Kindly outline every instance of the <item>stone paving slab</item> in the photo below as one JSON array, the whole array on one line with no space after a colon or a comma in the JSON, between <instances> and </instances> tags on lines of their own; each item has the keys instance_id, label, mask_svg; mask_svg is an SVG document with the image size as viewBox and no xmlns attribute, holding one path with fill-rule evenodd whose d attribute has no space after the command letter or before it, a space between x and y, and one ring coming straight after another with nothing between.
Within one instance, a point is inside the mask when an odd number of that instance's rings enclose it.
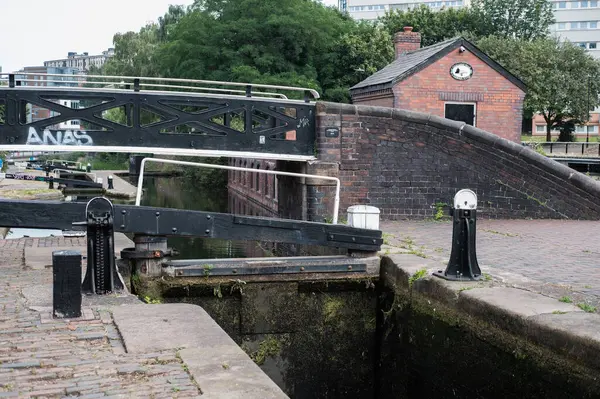
<instances>
[{"instance_id":1,"label":"stone paving slab","mask_svg":"<svg viewBox=\"0 0 600 399\"><path fill-rule=\"evenodd\" d=\"M113 177L113 183L114 189L109 191L109 192L121 194L126 195L130 198L135 198L137 191L137 187L126 180L118 176L117 173L123 173L127 171L118 171L98 170L88 174L92 176L94 175L98 178L102 178L103 182L102 183L104 188L108 188L107 183L109 175Z\"/></svg>"},{"instance_id":2,"label":"stone paving slab","mask_svg":"<svg viewBox=\"0 0 600 399\"><path fill-rule=\"evenodd\" d=\"M540 282L548 287L564 288L565 292L574 291L584 296L600 297L600 252L596 238L600 232L600 221L542 220L477 220L477 257L482 270L492 274L512 273L516 276L523 276L528 280ZM383 221L380 226L386 242L392 250L396 248L438 261L441 269L445 268L450 255L452 235L452 226L450 221Z\"/></svg>"}]
</instances>

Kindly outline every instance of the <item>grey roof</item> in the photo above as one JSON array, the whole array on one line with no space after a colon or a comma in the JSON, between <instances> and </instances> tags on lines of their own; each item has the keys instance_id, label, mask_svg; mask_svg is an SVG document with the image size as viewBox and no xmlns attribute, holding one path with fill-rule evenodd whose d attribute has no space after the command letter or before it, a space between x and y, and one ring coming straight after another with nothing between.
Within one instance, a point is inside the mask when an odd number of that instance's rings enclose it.
<instances>
[{"instance_id":1,"label":"grey roof","mask_svg":"<svg viewBox=\"0 0 600 399\"><path fill-rule=\"evenodd\" d=\"M391 88L394 84L419 71L447 54L452 50L462 45L524 91L526 88L524 83L501 66L472 44L462 37L456 37L439 43L413 51L407 53L401 56L385 67L354 86L350 90L355 94L362 93Z\"/></svg>"}]
</instances>

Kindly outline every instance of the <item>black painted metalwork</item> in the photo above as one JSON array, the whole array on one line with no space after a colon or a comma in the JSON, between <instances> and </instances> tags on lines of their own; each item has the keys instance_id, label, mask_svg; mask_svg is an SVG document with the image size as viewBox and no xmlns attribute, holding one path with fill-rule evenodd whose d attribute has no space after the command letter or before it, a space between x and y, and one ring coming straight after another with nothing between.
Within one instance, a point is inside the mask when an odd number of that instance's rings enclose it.
<instances>
[{"instance_id":1,"label":"black painted metalwork","mask_svg":"<svg viewBox=\"0 0 600 399\"><path fill-rule=\"evenodd\" d=\"M37 87L0 87L0 104L5 104L4 124L0 124L0 146L9 151L13 146L32 145L32 151L35 145L51 146L63 152L58 146L88 147L86 151L94 151L93 147L110 147L108 151L125 147L133 149L164 148L184 150L214 150L314 156L315 130L315 104L301 101L254 97L207 95L197 93L165 92L146 92L121 90ZM54 116L37 121L27 116L26 107L36 107L46 109ZM78 120L85 128L80 131L57 129L57 124ZM85 105L77 110L64 104L63 100L76 101Z\"/></svg>"},{"instance_id":2,"label":"black painted metalwork","mask_svg":"<svg viewBox=\"0 0 600 399\"><path fill-rule=\"evenodd\" d=\"M82 300L81 293L81 264L82 256L79 251L60 250L62 251L54 251L52 255L53 279L53 316L59 318L73 318L81 316L81 304Z\"/></svg>"},{"instance_id":3,"label":"black painted metalwork","mask_svg":"<svg viewBox=\"0 0 600 399\"><path fill-rule=\"evenodd\" d=\"M197 211L114 204L114 231L151 236L192 236L238 240L257 240L334 247L370 252L379 250L383 241L381 231L355 228L349 226L293 220L255 217ZM0 199L0 227L47 228L72 230L72 221L81 220L82 215L86 215L86 204L51 201L25 201Z\"/></svg>"},{"instance_id":4,"label":"black painted metalwork","mask_svg":"<svg viewBox=\"0 0 600 399\"><path fill-rule=\"evenodd\" d=\"M199 262L195 266L179 267L175 267L175 276L179 277L216 276L264 275L277 274L296 274L319 273L363 273L367 272L367 264L310 264L311 260L307 258L307 263L302 265L284 265L262 266L228 266L224 265L208 267L206 261L203 261L204 265ZM168 267L174 265L168 261L163 263L163 267ZM186 261L191 264L195 260L190 260Z\"/></svg>"},{"instance_id":5,"label":"black painted metalwork","mask_svg":"<svg viewBox=\"0 0 600 399\"><path fill-rule=\"evenodd\" d=\"M116 268L114 249L114 231L113 227L114 217L114 209L112 203L107 199L103 197L97 197L89 201L86 205L85 216L86 214L86 221L73 223L75 225L86 225L87 229L87 269L82 288L85 293L100 294L110 293L123 288L119 278Z\"/></svg>"},{"instance_id":6,"label":"black painted metalwork","mask_svg":"<svg viewBox=\"0 0 600 399\"><path fill-rule=\"evenodd\" d=\"M44 177L46 176L26 175L22 174L6 173L5 176L6 179L17 180L34 181L49 182L49 189L53 189L54 187L53 183L63 184L66 187L78 188L83 187L102 188L102 184L87 180L75 179L56 178L53 176Z\"/></svg>"},{"instance_id":7,"label":"black painted metalwork","mask_svg":"<svg viewBox=\"0 0 600 399\"><path fill-rule=\"evenodd\" d=\"M435 276L450 280L481 280L482 274L478 264L476 253L476 210L454 209L450 209L453 219L453 231L451 255L448 265L445 271L441 271L434 273Z\"/></svg>"}]
</instances>

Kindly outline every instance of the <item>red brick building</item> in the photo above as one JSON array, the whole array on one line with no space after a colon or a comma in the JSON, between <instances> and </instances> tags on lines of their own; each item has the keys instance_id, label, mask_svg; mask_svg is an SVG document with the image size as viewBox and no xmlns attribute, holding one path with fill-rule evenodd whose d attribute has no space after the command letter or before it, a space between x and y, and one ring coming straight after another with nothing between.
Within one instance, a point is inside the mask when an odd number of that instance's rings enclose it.
<instances>
[{"instance_id":1,"label":"red brick building","mask_svg":"<svg viewBox=\"0 0 600 399\"><path fill-rule=\"evenodd\" d=\"M521 137L523 102L525 95L525 84L464 38L455 38L430 46L421 48L421 35L408 27L394 36L396 59L392 63L351 88L352 99L355 104L375 105L424 112L447 118L464 122L516 142L520 142Z\"/></svg>"}]
</instances>

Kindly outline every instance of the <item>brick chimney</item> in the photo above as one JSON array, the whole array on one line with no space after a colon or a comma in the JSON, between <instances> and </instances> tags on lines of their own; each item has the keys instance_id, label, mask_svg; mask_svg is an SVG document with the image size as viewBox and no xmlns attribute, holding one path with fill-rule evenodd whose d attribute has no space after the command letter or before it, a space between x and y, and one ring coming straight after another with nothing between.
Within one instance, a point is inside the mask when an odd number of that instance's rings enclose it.
<instances>
[{"instance_id":1,"label":"brick chimney","mask_svg":"<svg viewBox=\"0 0 600 399\"><path fill-rule=\"evenodd\" d=\"M404 27L404 32L399 32L395 34L394 39L396 59L401 55L409 51L413 51L419 49L421 45L421 34L417 32L413 32L413 27L408 27Z\"/></svg>"}]
</instances>

